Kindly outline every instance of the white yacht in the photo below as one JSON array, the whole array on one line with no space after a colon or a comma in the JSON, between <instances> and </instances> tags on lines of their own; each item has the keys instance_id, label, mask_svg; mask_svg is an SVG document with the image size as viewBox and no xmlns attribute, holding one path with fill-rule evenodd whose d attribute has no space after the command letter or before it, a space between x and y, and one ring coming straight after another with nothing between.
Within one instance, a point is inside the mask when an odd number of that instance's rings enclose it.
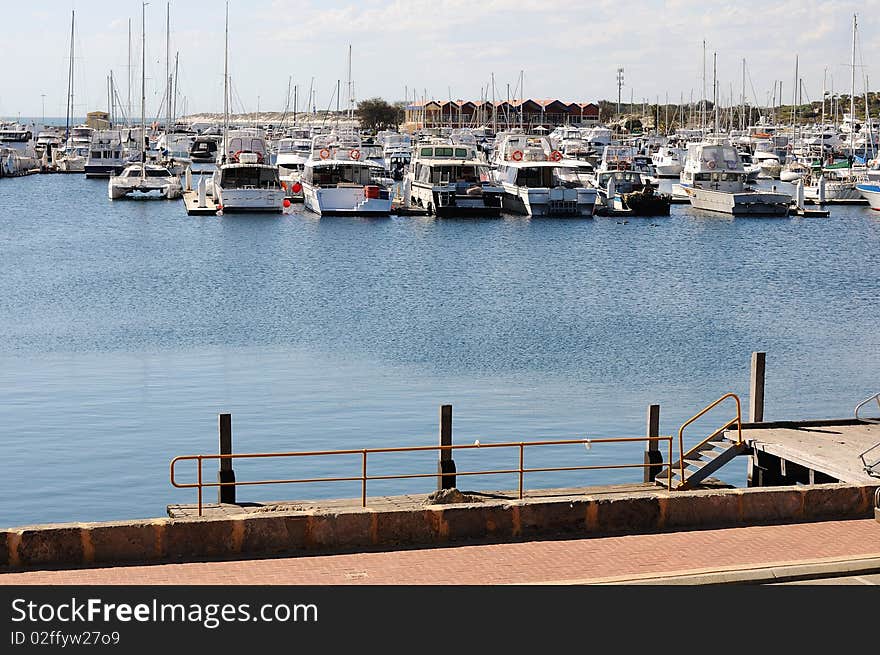
<instances>
[{"instance_id":1,"label":"white yacht","mask_svg":"<svg viewBox=\"0 0 880 655\"><path fill-rule=\"evenodd\" d=\"M284 137L277 142L276 161L279 171L279 177L283 186L287 191L287 197L301 201L303 200L302 182L302 176L305 164L311 152L311 138L298 138Z\"/></svg>"},{"instance_id":2,"label":"white yacht","mask_svg":"<svg viewBox=\"0 0 880 655\"><path fill-rule=\"evenodd\" d=\"M880 211L880 184L867 181L857 185L856 188L862 197L867 200L872 210L876 211Z\"/></svg>"},{"instance_id":3,"label":"white yacht","mask_svg":"<svg viewBox=\"0 0 880 655\"><path fill-rule=\"evenodd\" d=\"M661 146L652 156L652 160L657 176L663 178L679 178L684 166L684 153L679 149L668 146Z\"/></svg>"},{"instance_id":4,"label":"white yacht","mask_svg":"<svg viewBox=\"0 0 880 655\"><path fill-rule=\"evenodd\" d=\"M61 148L63 141L62 136L56 131L48 130L39 132L34 147L37 156L49 162L53 161L53 154L55 150Z\"/></svg>"},{"instance_id":5,"label":"white yacht","mask_svg":"<svg viewBox=\"0 0 880 655\"><path fill-rule=\"evenodd\" d=\"M189 154L190 166L193 173L213 173L218 159L218 151L220 142L223 138L218 134L200 134L194 140L190 147Z\"/></svg>"},{"instance_id":6,"label":"white yacht","mask_svg":"<svg viewBox=\"0 0 880 655\"><path fill-rule=\"evenodd\" d=\"M244 211L259 211L282 212L285 198L285 191L282 187L279 177L278 167L269 163L268 151L263 130L256 128L229 130L219 149L220 161L213 175L211 187L214 200L223 212Z\"/></svg>"},{"instance_id":7,"label":"white yacht","mask_svg":"<svg viewBox=\"0 0 880 655\"><path fill-rule=\"evenodd\" d=\"M716 139L688 145L688 158L681 176L681 187L688 197L692 206L699 209L735 215L761 215L784 216L788 214L791 198L788 194L756 190L746 185L746 174L736 149L725 139Z\"/></svg>"},{"instance_id":8,"label":"white yacht","mask_svg":"<svg viewBox=\"0 0 880 655\"><path fill-rule=\"evenodd\" d=\"M761 140L756 142L753 157L754 161L760 166L760 172L758 177L764 179L779 179L782 168L782 165L773 140Z\"/></svg>"},{"instance_id":9,"label":"white yacht","mask_svg":"<svg viewBox=\"0 0 880 655\"><path fill-rule=\"evenodd\" d=\"M391 211L392 200L390 190L373 182L373 166L361 159L359 139L353 135L346 135L344 139L334 134L314 136L312 144L312 151L304 166L302 185L305 208L320 215L353 215L388 216Z\"/></svg>"},{"instance_id":10,"label":"white yacht","mask_svg":"<svg viewBox=\"0 0 880 655\"><path fill-rule=\"evenodd\" d=\"M160 163L168 168L173 173L180 176L186 168L192 166L191 149L195 142L195 136L191 133L177 131L173 132L166 132L159 136L156 146L161 154Z\"/></svg>"},{"instance_id":11,"label":"white yacht","mask_svg":"<svg viewBox=\"0 0 880 655\"><path fill-rule=\"evenodd\" d=\"M26 128L18 124L7 124L0 127L0 176L15 176L24 175L39 168L40 162L32 143L32 133Z\"/></svg>"},{"instance_id":12,"label":"white yacht","mask_svg":"<svg viewBox=\"0 0 880 655\"><path fill-rule=\"evenodd\" d=\"M61 172L80 173L85 171L85 165L91 142L92 128L84 126L78 126L70 129L68 135L62 148L54 151L55 156L53 161L57 170Z\"/></svg>"},{"instance_id":13,"label":"white yacht","mask_svg":"<svg viewBox=\"0 0 880 655\"><path fill-rule=\"evenodd\" d=\"M804 179L804 199L819 204L842 201L857 201L862 199L863 195L857 187L864 182L868 181L864 174L853 173L851 169L840 170L826 169L809 173Z\"/></svg>"},{"instance_id":14,"label":"white yacht","mask_svg":"<svg viewBox=\"0 0 880 655\"><path fill-rule=\"evenodd\" d=\"M133 194L148 197L153 197L169 199L176 199L182 197L182 186L179 178L173 174L164 166L141 163L134 163L125 167L120 175L110 176L108 183L108 195L111 200L117 200Z\"/></svg>"},{"instance_id":15,"label":"white yacht","mask_svg":"<svg viewBox=\"0 0 880 655\"><path fill-rule=\"evenodd\" d=\"M494 178L504 188L503 207L511 211L532 216L592 216L596 202L597 190L580 182L565 181L560 175L565 169L578 168L581 162L577 160L566 160L561 152L552 149L547 137L511 133L501 135L495 150L493 163L495 167Z\"/></svg>"},{"instance_id":16,"label":"white yacht","mask_svg":"<svg viewBox=\"0 0 880 655\"><path fill-rule=\"evenodd\" d=\"M415 150L415 156L405 177L403 195L410 206L427 210L429 215L446 216L470 215L482 217L500 215L504 189L490 181L489 166L477 156L476 146L450 143L429 143L418 145Z\"/></svg>"},{"instance_id":17,"label":"white yacht","mask_svg":"<svg viewBox=\"0 0 880 655\"><path fill-rule=\"evenodd\" d=\"M127 163L123 145L122 133L118 130L97 130L92 133L87 157L84 166L84 170L86 178L108 178L121 172Z\"/></svg>"}]
</instances>

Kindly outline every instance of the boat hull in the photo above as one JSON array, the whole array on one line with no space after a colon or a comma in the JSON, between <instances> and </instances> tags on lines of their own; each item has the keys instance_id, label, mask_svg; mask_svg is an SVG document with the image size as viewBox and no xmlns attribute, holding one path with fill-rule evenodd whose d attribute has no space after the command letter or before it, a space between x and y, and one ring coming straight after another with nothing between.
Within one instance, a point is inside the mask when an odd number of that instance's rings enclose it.
<instances>
[{"instance_id":1,"label":"boat hull","mask_svg":"<svg viewBox=\"0 0 880 655\"><path fill-rule=\"evenodd\" d=\"M224 212L282 212L285 195L285 190L278 188L263 189L257 188L248 188L244 189L228 188L224 189L215 184L213 191L217 198L219 205Z\"/></svg>"},{"instance_id":2,"label":"boat hull","mask_svg":"<svg viewBox=\"0 0 880 655\"><path fill-rule=\"evenodd\" d=\"M434 214L440 217L486 217L499 216L502 208L502 192L501 188L495 188L495 192L472 196L457 194L454 186L440 187L415 183L410 183L409 206L413 208L426 209L430 214Z\"/></svg>"},{"instance_id":3,"label":"boat hull","mask_svg":"<svg viewBox=\"0 0 880 655\"><path fill-rule=\"evenodd\" d=\"M762 216L787 216L790 207L791 199L787 194L756 191L748 191L728 193L687 186L683 189L687 194L692 206L697 209L737 216L741 215Z\"/></svg>"},{"instance_id":4,"label":"boat hull","mask_svg":"<svg viewBox=\"0 0 880 655\"><path fill-rule=\"evenodd\" d=\"M385 198L365 198L364 187L359 186L343 187L316 187L303 182L303 199L305 208L321 216L343 215L354 216L388 216L391 212L392 200L387 192Z\"/></svg>"},{"instance_id":5,"label":"boat hull","mask_svg":"<svg viewBox=\"0 0 880 655\"><path fill-rule=\"evenodd\" d=\"M561 188L547 189L525 188L505 183L502 204L504 209L512 212L535 217L572 217L579 218L593 216L597 198L597 189L586 188L566 189Z\"/></svg>"},{"instance_id":6,"label":"boat hull","mask_svg":"<svg viewBox=\"0 0 880 655\"><path fill-rule=\"evenodd\" d=\"M855 186L860 195L860 196L867 200L872 210L876 211L880 211L880 184L863 184Z\"/></svg>"}]
</instances>

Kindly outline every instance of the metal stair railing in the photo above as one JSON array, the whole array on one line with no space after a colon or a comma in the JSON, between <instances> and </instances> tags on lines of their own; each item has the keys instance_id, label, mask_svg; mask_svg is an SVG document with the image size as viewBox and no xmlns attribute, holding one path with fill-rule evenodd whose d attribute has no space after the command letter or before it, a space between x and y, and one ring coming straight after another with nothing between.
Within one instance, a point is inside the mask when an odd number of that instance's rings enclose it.
<instances>
[{"instance_id":1,"label":"metal stair railing","mask_svg":"<svg viewBox=\"0 0 880 655\"><path fill-rule=\"evenodd\" d=\"M868 460L868 455L873 452L880 452L880 443L878 443L858 455L862 462L865 472L872 476L880 477L880 470L877 469L880 465L880 456L870 462ZM872 417L863 417L859 416L859 411L864 407L873 401L877 402L878 407L880 407L880 391L857 404L854 411L855 418L860 421L873 424L880 424L880 418Z\"/></svg>"},{"instance_id":2,"label":"metal stair railing","mask_svg":"<svg viewBox=\"0 0 880 655\"><path fill-rule=\"evenodd\" d=\"M683 487L687 482L685 460L732 426L737 425L737 435L736 446L743 445L742 435L741 402L738 396L733 393L727 393L719 398L682 424L678 433L680 461L679 459L681 480L679 486ZM686 452L684 451L683 436L685 428L697 420L729 398L735 400L736 410L736 416L719 428L698 444Z\"/></svg>"},{"instance_id":3,"label":"metal stair railing","mask_svg":"<svg viewBox=\"0 0 880 655\"><path fill-rule=\"evenodd\" d=\"M879 409L880 407L880 392L878 392L857 404L854 411L856 419L861 421L880 424L880 418L876 417L860 417L859 412L862 408L871 402L876 401Z\"/></svg>"}]
</instances>

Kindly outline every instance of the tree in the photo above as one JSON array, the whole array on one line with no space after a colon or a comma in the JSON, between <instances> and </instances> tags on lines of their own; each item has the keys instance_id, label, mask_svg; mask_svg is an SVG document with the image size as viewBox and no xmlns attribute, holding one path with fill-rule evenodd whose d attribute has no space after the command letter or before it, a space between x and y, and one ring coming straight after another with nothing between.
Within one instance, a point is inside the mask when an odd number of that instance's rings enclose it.
<instances>
[{"instance_id":1,"label":"tree","mask_svg":"<svg viewBox=\"0 0 880 655\"><path fill-rule=\"evenodd\" d=\"M395 128L403 121L403 108L399 105L393 105L380 98L372 98L358 102L357 112L362 128L370 130L377 130L391 128Z\"/></svg>"}]
</instances>

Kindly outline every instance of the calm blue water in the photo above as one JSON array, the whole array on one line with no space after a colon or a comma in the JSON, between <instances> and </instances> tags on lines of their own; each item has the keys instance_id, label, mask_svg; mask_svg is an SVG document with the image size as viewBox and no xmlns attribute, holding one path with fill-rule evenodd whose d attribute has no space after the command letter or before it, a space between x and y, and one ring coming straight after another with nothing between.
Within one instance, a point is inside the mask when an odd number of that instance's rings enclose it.
<instances>
[{"instance_id":1,"label":"calm blue water","mask_svg":"<svg viewBox=\"0 0 880 655\"><path fill-rule=\"evenodd\" d=\"M877 273L880 268L880 218L865 207L836 208L828 219L730 219L677 206L670 218L570 220L319 219L310 215L187 217L181 203L106 200L106 181L58 175L0 180L0 526L164 515L166 503L194 501L195 491L174 489L168 481L168 463L175 455L216 451L216 413L232 412L236 452L255 452L435 444L438 404L455 405L455 442L642 435L647 404L662 403L661 428L667 434L702 406L728 390L747 395L750 351L768 351L766 418L847 416L857 400L877 390L880 341ZM235 464L239 479L359 474L357 459ZM527 455L527 466L641 462L640 445L538 450ZM243 489L239 497L248 500L358 496L357 483ZM596 473L531 474L527 487L640 480L641 470ZM371 471L435 471L432 457L385 456L371 461ZM459 470L514 465L517 457L484 450L457 456ZM370 494L429 490L434 480L371 483ZM462 479L463 488L513 488L515 478ZM727 477L741 481L743 466L737 463Z\"/></svg>"}]
</instances>

